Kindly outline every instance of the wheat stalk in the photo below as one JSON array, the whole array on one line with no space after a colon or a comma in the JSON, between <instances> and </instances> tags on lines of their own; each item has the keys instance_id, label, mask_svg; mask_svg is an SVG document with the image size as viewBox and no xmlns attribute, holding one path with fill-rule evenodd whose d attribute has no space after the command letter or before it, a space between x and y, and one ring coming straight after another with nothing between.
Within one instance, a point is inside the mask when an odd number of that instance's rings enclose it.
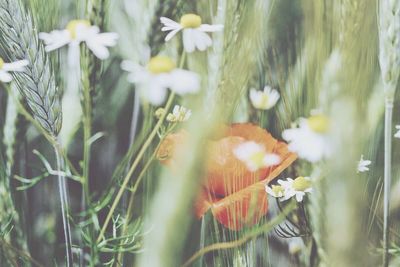
<instances>
[{"instance_id":1,"label":"wheat stalk","mask_svg":"<svg viewBox=\"0 0 400 267\"><path fill-rule=\"evenodd\" d=\"M393 105L395 91L400 74L400 1L382 0L379 3L378 23L379 31L379 61L381 70L381 74L384 86L385 100L385 115L384 146L384 153L385 157L384 166L384 211L383 234L383 266L389 266L389 255L388 251L389 241L389 216L390 200L391 174L392 140L392 127Z\"/></svg>"},{"instance_id":2,"label":"wheat stalk","mask_svg":"<svg viewBox=\"0 0 400 267\"><path fill-rule=\"evenodd\" d=\"M29 65L23 73L15 75L18 88L34 117L46 131L54 136L57 135L61 127L62 118L60 110L59 91L55 83L54 77L50 65L50 61L44 50L44 46L39 43L36 31L29 13L25 12L19 1L3 0L0 4L0 23L1 45L8 56L11 60L26 59L29 61Z\"/></svg>"},{"instance_id":3,"label":"wheat stalk","mask_svg":"<svg viewBox=\"0 0 400 267\"><path fill-rule=\"evenodd\" d=\"M400 74L400 22L399 18L400 14L400 2L392 0L380 0L379 5L378 25L379 31L379 60L382 79L384 83L384 88L387 99L393 100L394 94Z\"/></svg>"},{"instance_id":4,"label":"wheat stalk","mask_svg":"<svg viewBox=\"0 0 400 267\"><path fill-rule=\"evenodd\" d=\"M16 84L21 94L23 100L29 108L34 118L38 121L40 125L51 137L55 139L60 130L62 119L59 91L54 78L49 59L45 52L44 47L38 40L38 36L30 14L26 12L21 2L12 0L5 0L0 2L0 22L1 46L8 56L10 60L27 59L29 63L24 72L15 75ZM68 206L67 187L65 177L58 175L64 231L64 235L66 244L66 256L67 266L71 265L73 260L72 255L71 231L70 231ZM59 157L59 152L57 147L55 146L58 168L62 167Z\"/></svg>"},{"instance_id":5,"label":"wheat stalk","mask_svg":"<svg viewBox=\"0 0 400 267\"><path fill-rule=\"evenodd\" d=\"M14 229L11 239L13 244L16 244L20 249L27 250L26 240L24 236L23 219L24 219L22 210L23 206L17 199L17 194L12 185L12 178L18 165L14 162L18 162L20 154L16 150L18 147L18 139L20 133L25 134L24 120L18 115L18 109L17 100L18 102L17 90L16 95L10 94L8 95L7 106L3 135L3 143L5 147L5 154L6 162L5 160L3 185L6 190L8 197L2 197L4 203L7 207L6 211L3 215L12 215L13 219ZM11 84L11 88L14 89L15 84Z\"/></svg>"}]
</instances>

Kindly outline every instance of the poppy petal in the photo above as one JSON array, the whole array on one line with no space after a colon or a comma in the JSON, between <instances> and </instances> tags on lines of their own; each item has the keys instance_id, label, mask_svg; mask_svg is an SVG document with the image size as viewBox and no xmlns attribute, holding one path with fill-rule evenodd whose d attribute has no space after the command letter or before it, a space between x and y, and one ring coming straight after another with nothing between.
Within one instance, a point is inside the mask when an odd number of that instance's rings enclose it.
<instances>
[{"instance_id":1,"label":"poppy petal","mask_svg":"<svg viewBox=\"0 0 400 267\"><path fill-rule=\"evenodd\" d=\"M252 225L258 222L268 211L267 195L265 192L265 188L264 183L259 182L224 198L212 204L211 210L215 218L226 227L232 230L239 230L245 226Z\"/></svg>"},{"instance_id":2,"label":"poppy petal","mask_svg":"<svg viewBox=\"0 0 400 267\"><path fill-rule=\"evenodd\" d=\"M229 195L259 181L271 180L278 175L296 159L296 155L290 152L287 148L287 144L280 142L274 138L265 130L255 125L248 123L241 123L239 124L234 124L229 128L225 128L225 133L228 137L222 138L217 141L210 142L210 146L207 164L207 174L204 185L212 194L225 196ZM277 154L281 160L280 164L260 169L255 172L248 170L245 164L234 155L233 151L238 145L247 141L253 141L264 146L268 152Z\"/></svg>"}]
</instances>

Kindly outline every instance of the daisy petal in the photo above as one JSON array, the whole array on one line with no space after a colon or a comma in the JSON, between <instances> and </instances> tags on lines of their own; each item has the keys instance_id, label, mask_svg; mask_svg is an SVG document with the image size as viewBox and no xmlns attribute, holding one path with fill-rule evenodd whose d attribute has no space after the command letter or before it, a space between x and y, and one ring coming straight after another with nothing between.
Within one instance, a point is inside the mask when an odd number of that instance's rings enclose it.
<instances>
[{"instance_id":1,"label":"daisy petal","mask_svg":"<svg viewBox=\"0 0 400 267\"><path fill-rule=\"evenodd\" d=\"M17 61L9 63L4 63L3 70L8 71L23 71L25 66L26 66L30 63L29 62L28 60L21 60Z\"/></svg>"},{"instance_id":2,"label":"daisy petal","mask_svg":"<svg viewBox=\"0 0 400 267\"><path fill-rule=\"evenodd\" d=\"M165 17L161 17L160 20L163 25L164 23L164 25L175 29L183 27L180 24L170 19Z\"/></svg>"},{"instance_id":3,"label":"daisy petal","mask_svg":"<svg viewBox=\"0 0 400 267\"><path fill-rule=\"evenodd\" d=\"M11 82L12 80L12 76L8 73L6 71L0 70L0 81L4 82L5 83Z\"/></svg>"},{"instance_id":4,"label":"daisy petal","mask_svg":"<svg viewBox=\"0 0 400 267\"><path fill-rule=\"evenodd\" d=\"M165 38L166 43L167 42L173 38L181 29L179 28L174 30L170 32L169 32Z\"/></svg>"},{"instance_id":5,"label":"daisy petal","mask_svg":"<svg viewBox=\"0 0 400 267\"><path fill-rule=\"evenodd\" d=\"M195 73L190 71L179 69L175 69L170 73L170 77L169 86L171 90L180 95L197 92L200 88L200 77Z\"/></svg>"},{"instance_id":6,"label":"daisy petal","mask_svg":"<svg viewBox=\"0 0 400 267\"><path fill-rule=\"evenodd\" d=\"M188 53L192 53L195 49L194 36L193 31L195 30L191 29L184 29L183 32L183 44L186 52Z\"/></svg>"},{"instance_id":7,"label":"daisy petal","mask_svg":"<svg viewBox=\"0 0 400 267\"><path fill-rule=\"evenodd\" d=\"M56 30L49 33L45 33L43 32L39 33L39 38L44 41L45 45L45 48L46 52L49 52L57 49L67 44L71 41L71 39L69 31L65 30L59 31L60 30Z\"/></svg>"},{"instance_id":8,"label":"daisy petal","mask_svg":"<svg viewBox=\"0 0 400 267\"><path fill-rule=\"evenodd\" d=\"M271 166L279 164L281 160L279 156L275 154L269 154L264 157L264 164L268 166Z\"/></svg>"},{"instance_id":9,"label":"daisy petal","mask_svg":"<svg viewBox=\"0 0 400 267\"><path fill-rule=\"evenodd\" d=\"M160 82L156 80L151 82L150 82L147 89L146 88L147 92L144 94L146 95L146 99L151 103L156 106L158 106L162 104L165 101L167 93L167 89L161 84L163 83L158 83Z\"/></svg>"},{"instance_id":10,"label":"daisy petal","mask_svg":"<svg viewBox=\"0 0 400 267\"><path fill-rule=\"evenodd\" d=\"M220 24L216 25L202 24L201 26L196 29L203 32L215 32L223 30L224 26Z\"/></svg>"},{"instance_id":11,"label":"daisy petal","mask_svg":"<svg viewBox=\"0 0 400 267\"><path fill-rule=\"evenodd\" d=\"M207 47L211 46L212 42L211 38L205 33L197 30L193 30L193 34L195 45L200 51L204 51L208 48Z\"/></svg>"},{"instance_id":12,"label":"daisy petal","mask_svg":"<svg viewBox=\"0 0 400 267\"><path fill-rule=\"evenodd\" d=\"M112 32L106 32L108 33L103 33L97 34L96 42L98 42L105 46L111 47L109 46L115 46L119 37L120 36L116 33Z\"/></svg>"},{"instance_id":13,"label":"daisy petal","mask_svg":"<svg viewBox=\"0 0 400 267\"><path fill-rule=\"evenodd\" d=\"M86 42L86 43L88 47L93 53L95 56L102 60L107 59L109 56L109 52L107 48L103 45L100 44L96 42Z\"/></svg>"}]
</instances>

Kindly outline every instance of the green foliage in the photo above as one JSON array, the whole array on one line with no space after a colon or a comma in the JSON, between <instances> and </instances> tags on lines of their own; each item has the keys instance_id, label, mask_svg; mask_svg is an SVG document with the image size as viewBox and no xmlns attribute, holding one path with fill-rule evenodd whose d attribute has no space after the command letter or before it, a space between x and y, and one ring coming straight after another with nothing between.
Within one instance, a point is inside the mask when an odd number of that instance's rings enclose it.
<instances>
[{"instance_id":1,"label":"green foliage","mask_svg":"<svg viewBox=\"0 0 400 267\"><path fill-rule=\"evenodd\" d=\"M380 0L350 1L239 0L195 1L171 0L87 0L83 1L37 0L0 0L0 54L6 63L27 58L29 65L21 72L11 72L14 81L0 85L0 266L11 266L155 266L379 266L385 254L384 265L400 263L400 238L398 213L400 209L399 146L390 123L399 124L398 111L400 98L397 92L399 71L399 1ZM273 137L281 141L283 131L300 123L317 111L326 115L330 120L329 139L333 148L329 159L311 163L300 158L269 183L276 185L279 179L311 176L313 192L307 194L302 202L280 200L268 196L268 215L238 230L229 229L220 223L217 201L227 198L229 194L212 192L208 203L211 207L199 221L193 214L193 203L197 203L199 190L210 191L206 180L212 151L227 160L209 147L222 138L221 125L248 121L268 130ZM143 71L148 71L146 55L169 55L179 68L196 72L201 80L201 92L181 96L170 93L161 110L147 101L139 84L131 84L120 65L125 59L144 66ZM118 32L118 45L109 48L110 55L106 61L97 58L85 41L81 42L79 63L76 70L66 63L68 45L48 54L37 33L60 29L75 18L87 20L102 32ZM182 42L183 28L168 43L159 17L166 17L178 22L187 13L197 13L205 24L224 24L223 31L208 33L213 43L206 51L185 52ZM279 92L280 100L269 110L255 109L249 98L249 88L261 90L268 84ZM185 123L168 121L175 104L190 108L193 116ZM161 166L171 164L163 158L179 152L179 145L168 143L170 135L181 131L187 133L176 143L185 143L182 157L172 158L173 168ZM369 172L357 173L357 164L361 155L372 161ZM251 202L246 208L250 213L262 208ZM247 217L237 209L226 217ZM169 145L162 158L158 153L165 141ZM67 107L65 99L75 101ZM394 118L390 118L392 103Z\"/></svg>"}]
</instances>

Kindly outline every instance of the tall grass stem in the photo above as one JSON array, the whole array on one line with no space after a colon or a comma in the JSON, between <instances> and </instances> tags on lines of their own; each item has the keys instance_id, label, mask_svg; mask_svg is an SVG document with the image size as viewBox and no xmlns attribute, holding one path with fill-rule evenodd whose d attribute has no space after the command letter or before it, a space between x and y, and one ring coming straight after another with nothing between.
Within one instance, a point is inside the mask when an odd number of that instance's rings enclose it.
<instances>
[{"instance_id":1,"label":"tall grass stem","mask_svg":"<svg viewBox=\"0 0 400 267\"><path fill-rule=\"evenodd\" d=\"M73 266L72 244L71 229L69 221L69 203L68 196L66 179L64 175L60 174L63 168L64 164L63 160L61 157L57 147L54 147L57 163L58 179L58 183L60 199L61 208L63 225L64 236L65 240L66 262L66 267Z\"/></svg>"},{"instance_id":2,"label":"tall grass stem","mask_svg":"<svg viewBox=\"0 0 400 267\"><path fill-rule=\"evenodd\" d=\"M390 98L385 100L385 119L384 142L384 206L383 237L383 249L384 247L383 256L383 266L387 267L389 263L389 251L388 253L389 245L389 218L390 198L391 176L391 172L392 142L392 128L393 106L393 100Z\"/></svg>"},{"instance_id":3,"label":"tall grass stem","mask_svg":"<svg viewBox=\"0 0 400 267\"><path fill-rule=\"evenodd\" d=\"M99 235L97 239L97 243L101 241L103 238L108 225L117 206L122 197L124 192L133 173L144 155L145 152L152 142L158 131L162 125L166 116L168 111L172 105L175 94L171 92L166 104L165 109L166 110L153 129L148 138L142 147L130 168L126 176L124 177L123 182L111 206Z\"/></svg>"}]
</instances>

